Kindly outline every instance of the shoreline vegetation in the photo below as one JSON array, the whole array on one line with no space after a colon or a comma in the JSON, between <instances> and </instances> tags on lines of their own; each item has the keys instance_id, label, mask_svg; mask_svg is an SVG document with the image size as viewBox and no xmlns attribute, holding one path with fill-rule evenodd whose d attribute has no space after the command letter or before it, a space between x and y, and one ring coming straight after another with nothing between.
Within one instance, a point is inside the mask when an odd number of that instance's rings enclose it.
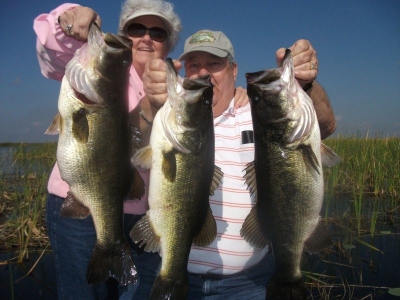
<instances>
[{"instance_id":1,"label":"shoreline vegetation","mask_svg":"<svg viewBox=\"0 0 400 300\"><path fill-rule=\"evenodd\" d=\"M328 265L333 267L350 268L357 266L358 255L356 251L361 247L367 252L370 259L369 265L377 268L374 261L376 255L388 255L388 251L376 242L379 238L392 238L399 246L400 232L400 137L373 137L357 135L339 135L322 141L341 157L341 162L332 168L324 168L325 186L324 206L321 215L334 238L334 246L320 254L304 257L303 272L308 288L318 294L309 299L363 299L355 296L368 289L367 295L397 293L400 286L375 286L369 283L363 285L363 273L354 275L352 280L341 277L339 272L328 274L326 269L318 270L316 263L324 262L324 268ZM44 254L51 252L45 226L45 215L46 187L48 178L55 161L57 143L0 143L0 253L8 253L10 258L5 261L0 261L0 267L13 263L20 264L30 257L30 253L37 252ZM398 247L393 253L397 253L397 268L400 267L400 251ZM337 293L337 289L341 289L342 298L332 295Z\"/></svg>"}]
</instances>

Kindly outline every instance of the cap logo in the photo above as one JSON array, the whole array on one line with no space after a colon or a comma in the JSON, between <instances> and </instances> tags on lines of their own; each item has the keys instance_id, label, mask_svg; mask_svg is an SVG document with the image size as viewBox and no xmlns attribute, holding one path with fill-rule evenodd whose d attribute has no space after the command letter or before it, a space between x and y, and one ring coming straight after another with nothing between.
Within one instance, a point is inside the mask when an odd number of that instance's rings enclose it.
<instances>
[{"instance_id":1,"label":"cap logo","mask_svg":"<svg viewBox=\"0 0 400 300\"><path fill-rule=\"evenodd\" d=\"M216 40L215 39L211 32L200 31L193 35L192 36L189 42L189 44L198 44L208 42L208 43L212 43Z\"/></svg>"}]
</instances>

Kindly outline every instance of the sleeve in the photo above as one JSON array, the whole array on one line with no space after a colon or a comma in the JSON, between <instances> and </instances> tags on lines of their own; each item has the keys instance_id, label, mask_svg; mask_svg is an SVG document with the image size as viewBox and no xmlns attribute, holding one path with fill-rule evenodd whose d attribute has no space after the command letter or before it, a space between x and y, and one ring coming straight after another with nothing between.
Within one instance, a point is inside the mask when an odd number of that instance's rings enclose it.
<instances>
[{"instance_id":1,"label":"sleeve","mask_svg":"<svg viewBox=\"0 0 400 300\"><path fill-rule=\"evenodd\" d=\"M80 48L83 44L83 43L67 36L63 32L60 25L58 23L58 17L70 8L80 5L76 4L67 3L59 6L48 14L42 14L35 18L33 26L35 32L37 36L36 47L37 55L41 72L45 77L61 81L65 71L65 67L72 58L76 50Z\"/></svg>"}]
</instances>

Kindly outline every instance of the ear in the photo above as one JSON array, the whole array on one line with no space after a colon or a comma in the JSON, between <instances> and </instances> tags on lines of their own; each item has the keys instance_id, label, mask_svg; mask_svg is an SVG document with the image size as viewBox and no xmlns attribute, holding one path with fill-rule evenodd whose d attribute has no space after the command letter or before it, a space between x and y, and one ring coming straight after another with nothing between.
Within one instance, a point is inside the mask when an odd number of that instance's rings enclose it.
<instances>
[{"instance_id":1,"label":"ear","mask_svg":"<svg viewBox=\"0 0 400 300\"><path fill-rule=\"evenodd\" d=\"M238 67L237 63L235 63L232 65L233 71L234 82L235 81L236 81L237 76L238 72Z\"/></svg>"}]
</instances>

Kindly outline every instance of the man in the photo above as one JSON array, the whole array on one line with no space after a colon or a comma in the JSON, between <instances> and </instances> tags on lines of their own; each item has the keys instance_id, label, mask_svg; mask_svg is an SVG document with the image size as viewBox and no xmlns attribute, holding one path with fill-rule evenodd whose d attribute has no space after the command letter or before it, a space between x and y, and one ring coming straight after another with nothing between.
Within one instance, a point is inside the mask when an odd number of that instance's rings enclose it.
<instances>
[{"instance_id":1,"label":"man","mask_svg":"<svg viewBox=\"0 0 400 300\"><path fill-rule=\"evenodd\" d=\"M192 246L188 264L190 286L188 295L189 299L251 299L265 299L265 284L273 270L271 256L267 254L268 248L258 249L251 246L240 237L241 226L254 204L243 178L245 166L254 159L254 143L242 133L253 130L250 105L243 102L234 104L235 84L238 71L238 67L234 60L234 50L230 40L220 31L200 30L186 40L183 54L178 58L185 61L186 78L195 78L209 74L214 87L213 107L215 139L215 164L221 168L224 174L223 183L210 199L211 208L217 224L217 237L212 244L206 247ZM329 136L335 129L335 119L327 95L321 86L315 82L318 72L318 62L315 51L307 40L299 40L291 47L297 78L312 99L318 117L322 138ZM166 64L161 60L153 60L146 65L143 77L144 88L147 95L143 102L143 113L150 119L167 98L166 77ZM151 285L151 275L144 280L141 276L138 289L140 296L148 295ZM147 270L155 276L160 259L154 258L153 263L149 263ZM276 53L278 65L283 58L285 49L281 48ZM180 69L181 64L177 62L175 66Z\"/></svg>"}]
</instances>

